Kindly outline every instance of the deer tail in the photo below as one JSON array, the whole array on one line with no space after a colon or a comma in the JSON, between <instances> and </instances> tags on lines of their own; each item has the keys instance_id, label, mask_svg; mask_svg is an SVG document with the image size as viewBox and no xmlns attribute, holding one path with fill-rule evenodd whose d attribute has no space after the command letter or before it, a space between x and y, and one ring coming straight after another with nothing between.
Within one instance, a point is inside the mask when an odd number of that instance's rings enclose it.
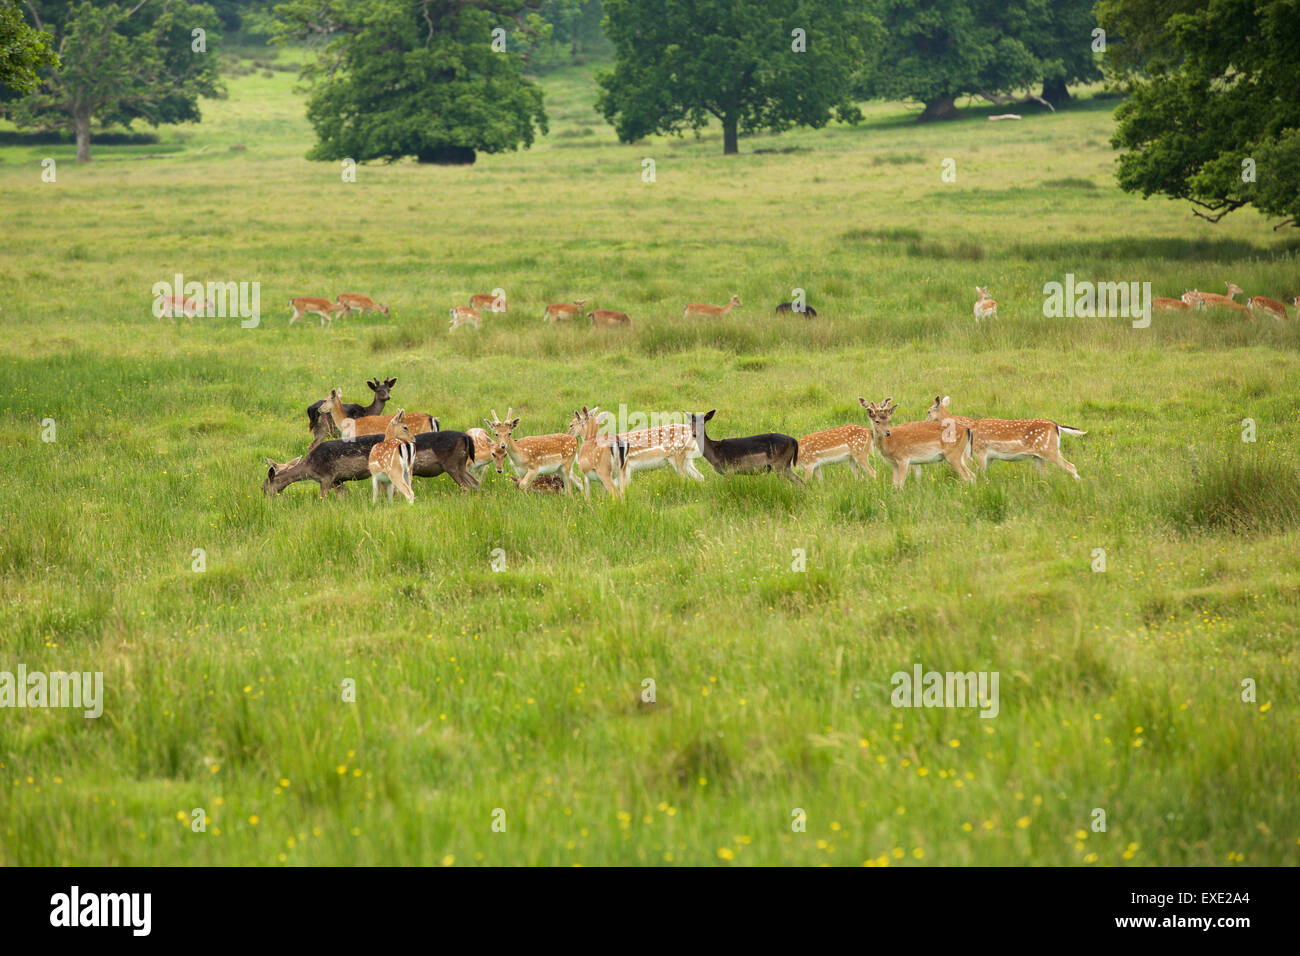
<instances>
[{"instance_id":1,"label":"deer tail","mask_svg":"<svg viewBox=\"0 0 1300 956\"><path fill-rule=\"evenodd\" d=\"M1061 424L1057 424L1057 429L1058 435L1062 433L1073 435L1086 435L1087 432L1071 426Z\"/></svg>"}]
</instances>

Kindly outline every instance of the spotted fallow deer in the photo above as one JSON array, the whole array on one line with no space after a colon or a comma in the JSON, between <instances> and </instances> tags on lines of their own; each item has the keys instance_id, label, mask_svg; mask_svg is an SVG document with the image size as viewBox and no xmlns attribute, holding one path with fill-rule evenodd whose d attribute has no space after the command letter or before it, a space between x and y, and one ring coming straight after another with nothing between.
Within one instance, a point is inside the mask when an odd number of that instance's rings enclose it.
<instances>
[{"instance_id":1,"label":"spotted fallow deer","mask_svg":"<svg viewBox=\"0 0 1300 956\"><path fill-rule=\"evenodd\" d=\"M864 473L873 478L877 476L868 459L873 446L872 429L859 425L850 424L802 436L798 439L799 455L798 466L804 470L806 478L811 481L815 477L819 480L824 480L821 467L847 461L856 477L861 478Z\"/></svg>"},{"instance_id":2,"label":"spotted fallow deer","mask_svg":"<svg viewBox=\"0 0 1300 956\"><path fill-rule=\"evenodd\" d=\"M502 474L505 455L504 446L496 444L488 432L481 428L471 427L466 432L473 441L474 449L474 462L469 466L469 470L476 480L481 480L482 473L491 465L495 465L495 469L498 474Z\"/></svg>"},{"instance_id":3,"label":"spotted fallow deer","mask_svg":"<svg viewBox=\"0 0 1300 956\"><path fill-rule=\"evenodd\" d=\"M335 298L337 303L344 306L352 312L363 314L369 311L379 312L387 318L389 315L389 306L383 303L377 303L368 296L362 294L344 293Z\"/></svg>"},{"instance_id":4,"label":"spotted fallow deer","mask_svg":"<svg viewBox=\"0 0 1300 956\"><path fill-rule=\"evenodd\" d=\"M322 326L326 325L327 319L331 325L335 316L350 311L347 306L323 298L307 297L298 297L290 300L289 305L295 310L289 320L290 324L307 314L319 315Z\"/></svg>"},{"instance_id":5,"label":"spotted fallow deer","mask_svg":"<svg viewBox=\"0 0 1300 956\"><path fill-rule=\"evenodd\" d=\"M414 504L414 494L411 485L412 468L415 449L415 437L406 423L404 410L399 409L385 428L383 440L372 447L368 457L368 468L372 478L372 504L378 501L380 484L386 484L388 501L392 502L394 489L400 492L410 504Z\"/></svg>"},{"instance_id":6,"label":"spotted fallow deer","mask_svg":"<svg viewBox=\"0 0 1300 956\"><path fill-rule=\"evenodd\" d=\"M685 306L684 313L684 318L716 318L725 315L735 308L739 308L742 304L737 295L733 294L726 306L714 306L709 304L691 303Z\"/></svg>"},{"instance_id":7,"label":"spotted fallow deer","mask_svg":"<svg viewBox=\"0 0 1300 956\"><path fill-rule=\"evenodd\" d=\"M373 415L356 418L348 417L342 401L342 390L335 387L324 402L321 410L330 416L340 435L345 440L352 440L362 436L374 434L384 434L393 416ZM414 434L439 431L439 421L426 413L406 413L405 422Z\"/></svg>"},{"instance_id":8,"label":"spotted fallow deer","mask_svg":"<svg viewBox=\"0 0 1300 956\"><path fill-rule=\"evenodd\" d=\"M965 462L965 458L970 454L972 438L971 430L953 423L927 422L913 422L891 426L890 419L897 407L890 397L879 403L869 402L860 397L859 402L866 410L871 422L876 445L883 459L892 466L894 487L903 488L911 466L946 461L963 481L973 482L977 479Z\"/></svg>"},{"instance_id":9,"label":"spotted fallow deer","mask_svg":"<svg viewBox=\"0 0 1300 956\"><path fill-rule=\"evenodd\" d=\"M603 435L599 433L602 416L609 417L609 412L601 412L599 408L582 406L581 411L576 409L568 427L569 434L582 439L582 444L576 457L577 475L581 480L584 497L590 498L590 479L594 477L600 481L610 495L620 498L623 490L620 484L627 447L626 442L620 442L616 436Z\"/></svg>"},{"instance_id":10,"label":"spotted fallow deer","mask_svg":"<svg viewBox=\"0 0 1300 956\"><path fill-rule=\"evenodd\" d=\"M507 418L504 422L492 410L492 419L484 420L510 460L513 470L521 476L520 487L525 490L532 480L539 475L558 473L564 483L566 495L571 491L571 470L578 451L578 440L569 434L551 434L514 439L513 432L521 419L512 416L512 408L508 408Z\"/></svg>"},{"instance_id":11,"label":"spotted fallow deer","mask_svg":"<svg viewBox=\"0 0 1300 956\"><path fill-rule=\"evenodd\" d=\"M572 304L560 303L555 303L548 305L544 312L543 321L554 324L556 321L575 319L582 315L586 304L587 300L578 300Z\"/></svg>"},{"instance_id":12,"label":"spotted fallow deer","mask_svg":"<svg viewBox=\"0 0 1300 956\"><path fill-rule=\"evenodd\" d=\"M995 318L997 313L997 302L989 295L987 287L976 287L977 299L973 308L974 319L977 323L983 318Z\"/></svg>"},{"instance_id":13,"label":"spotted fallow deer","mask_svg":"<svg viewBox=\"0 0 1300 956\"><path fill-rule=\"evenodd\" d=\"M1285 304L1277 300L1261 296L1250 297L1246 305L1252 313L1262 313L1280 321L1286 321L1289 317Z\"/></svg>"},{"instance_id":14,"label":"spotted fallow deer","mask_svg":"<svg viewBox=\"0 0 1300 956\"><path fill-rule=\"evenodd\" d=\"M702 457L690 424L670 422L618 435L616 439L626 446L623 473L620 479L621 486L626 490L633 474L639 471L649 471L668 466L678 474L696 481L704 481L703 476L694 465L693 459Z\"/></svg>"},{"instance_id":15,"label":"spotted fallow deer","mask_svg":"<svg viewBox=\"0 0 1300 956\"><path fill-rule=\"evenodd\" d=\"M927 420L931 422L954 421L959 428L969 428L972 434L972 456L982 471L987 470L989 459L1012 461L1033 459L1040 468L1044 462L1050 462L1062 468L1076 479L1081 479L1074 465L1062 457L1060 450L1060 434L1085 435L1085 431L1044 419L1015 420L997 419L976 419L955 415L950 410L950 398L936 396L934 404L927 410Z\"/></svg>"}]
</instances>

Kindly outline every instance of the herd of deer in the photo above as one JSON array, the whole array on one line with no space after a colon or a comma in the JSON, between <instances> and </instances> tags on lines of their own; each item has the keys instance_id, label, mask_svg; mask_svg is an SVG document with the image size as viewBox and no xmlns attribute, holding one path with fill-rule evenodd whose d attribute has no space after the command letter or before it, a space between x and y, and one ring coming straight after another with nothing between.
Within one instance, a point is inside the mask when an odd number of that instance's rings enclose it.
<instances>
[{"instance_id":1,"label":"herd of deer","mask_svg":"<svg viewBox=\"0 0 1300 956\"><path fill-rule=\"evenodd\" d=\"M1244 305L1235 301L1236 294L1245 294L1243 289L1227 280L1228 296L1205 292L1194 289L1185 291L1182 297L1178 299L1159 297L1152 299L1152 310L1173 311L1204 311L1210 308L1224 308L1251 315L1261 313L1278 320L1285 320L1289 318L1286 305L1282 302L1268 297L1258 296L1249 298ZM1293 306L1300 310L1300 295L1292 299Z\"/></svg>"},{"instance_id":2,"label":"herd of deer","mask_svg":"<svg viewBox=\"0 0 1300 956\"><path fill-rule=\"evenodd\" d=\"M1045 419L975 419L952 414L947 397L937 396L924 421L891 424L897 406L890 397L879 403L860 398L871 426L848 424L796 438L776 432L721 440L709 437L706 428L716 413L682 415L683 421L615 435L601 430L610 414L594 407L575 410L565 433L515 437L520 421L509 408L503 421L494 410L484 429L442 430L437 417L400 410L394 415L382 415L396 379L368 380L374 397L367 407L344 402L339 388L306 409L314 440L305 454L284 464L266 458L269 468L263 491L274 495L297 481L317 481L322 498L351 481L372 479L372 504L384 488L390 502L395 491L413 503L412 476L431 477L446 473L465 490L477 490L484 471L491 463L499 474L509 459L519 489L569 491L576 481L588 497L593 479L615 497L625 494L634 472L669 467L682 477L703 481L692 460L703 457L720 475L776 472L795 483L822 477L823 466L847 462L856 477L876 476L869 460L873 448L892 469L894 487L902 488L912 466L945 461L963 481L975 481L968 459L985 471L990 459L1056 464L1078 480L1077 469L1060 454L1060 434L1084 435L1084 431Z\"/></svg>"}]
</instances>

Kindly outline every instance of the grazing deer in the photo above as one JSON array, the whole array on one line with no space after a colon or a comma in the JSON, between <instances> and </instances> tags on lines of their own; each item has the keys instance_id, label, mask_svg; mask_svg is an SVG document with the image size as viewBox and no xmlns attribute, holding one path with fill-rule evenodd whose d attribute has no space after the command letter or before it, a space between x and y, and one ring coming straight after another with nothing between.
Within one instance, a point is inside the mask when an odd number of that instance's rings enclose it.
<instances>
[{"instance_id":1,"label":"grazing deer","mask_svg":"<svg viewBox=\"0 0 1300 956\"><path fill-rule=\"evenodd\" d=\"M522 480L514 475L504 476L520 490L529 493L548 493L557 494L566 490L566 486L558 474L538 475L527 487L522 484Z\"/></svg>"},{"instance_id":2,"label":"grazing deer","mask_svg":"<svg viewBox=\"0 0 1300 956\"><path fill-rule=\"evenodd\" d=\"M742 304L737 295L733 294L726 306L716 306L698 303L691 303L685 306L684 313L684 318L716 318L725 315L735 308L739 308Z\"/></svg>"},{"instance_id":3,"label":"grazing deer","mask_svg":"<svg viewBox=\"0 0 1300 956\"><path fill-rule=\"evenodd\" d=\"M331 491L343 493L343 483L370 479L369 454L372 448L383 440L382 435L366 435L353 441L329 440L319 444L300 459L281 468L271 467L263 486L264 494L277 495L286 487L300 481L315 481L319 483L321 499ZM476 491L479 484L467 467L474 462L474 444L470 436L462 432L448 430L415 435L415 454L411 474L420 477L434 477L446 473L465 491Z\"/></svg>"},{"instance_id":4,"label":"grazing deer","mask_svg":"<svg viewBox=\"0 0 1300 956\"><path fill-rule=\"evenodd\" d=\"M512 408L508 408L507 419L502 422L493 409L491 419L485 421L510 459L513 470L522 477L520 488L526 488L535 476L558 473L564 482L566 494L570 492L570 472L578 451L578 442L573 436L566 434L552 434L514 439L511 435L521 420L512 417Z\"/></svg>"},{"instance_id":5,"label":"grazing deer","mask_svg":"<svg viewBox=\"0 0 1300 956\"><path fill-rule=\"evenodd\" d=\"M873 446L873 435L871 429L858 425L850 424L806 435L798 439L799 465L804 470L806 478L811 481L814 476L819 480L824 480L821 470L823 466L847 461L856 477L861 478L863 472L873 478L877 475L868 460Z\"/></svg>"},{"instance_id":6,"label":"grazing deer","mask_svg":"<svg viewBox=\"0 0 1300 956\"><path fill-rule=\"evenodd\" d=\"M1254 296L1247 301L1247 306L1252 313L1262 312L1280 321L1286 321L1289 317L1285 304L1277 300L1261 296Z\"/></svg>"},{"instance_id":7,"label":"grazing deer","mask_svg":"<svg viewBox=\"0 0 1300 956\"><path fill-rule=\"evenodd\" d=\"M470 296L470 305L474 310L496 313L507 313L509 309L504 290L496 290L501 294L475 294Z\"/></svg>"},{"instance_id":8,"label":"grazing deer","mask_svg":"<svg viewBox=\"0 0 1300 956\"><path fill-rule=\"evenodd\" d=\"M952 414L949 406L950 398L936 396L934 404L927 410L927 420L931 422L954 421L958 427L971 429L972 437L972 455L982 471L986 471L989 459L1012 461L1033 459L1040 468L1045 461L1055 464L1072 475L1076 480L1081 479L1074 465L1062 457L1060 450L1060 434L1085 435L1085 431L1044 419L1015 420L997 419L973 419Z\"/></svg>"},{"instance_id":9,"label":"grazing deer","mask_svg":"<svg viewBox=\"0 0 1300 956\"><path fill-rule=\"evenodd\" d=\"M568 433L583 440L576 459L578 469L577 474L582 482L584 497L590 498L590 479L594 477L600 481L608 493L617 497L623 494L619 482L623 473L628 445L618 439L599 435L600 416L610 414L584 405L580 411L575 410L574 415L568 426Z\"/></svg>"},{"instance_id":10,"label":"grazing deer","mask_svg":"<svg viewBox=\"0 0 1300 956\"><path fill-rule=\"evenodd\" d=\"M706 425L715 415L716 409L702 415L689 413L688 420L702 455L719 474L750 474L776 471L797 485L804 482L794 471L799 455L799 442L794 438L785 434L771 433L714 441L706 435Z\"/></svg>"},{"instance_id":11,"label":"grazing deer","mask_svg":"<svg viewBox=\"0 0 1300 956\"><path fill-rule=\"evenodd\" d=\"M553 324L558 321L576 318L583 314L585 306L587 300L578 300L573 304L556 303L548 305L544 312L543 321Z\"/></svg>"},{"instance_id":12,"label":"grazing deer","mask_svg":"<svg viewBox=\"0 0 1300 956\"><path fill-rule=\"evenodd\" d=\"M372 478L372 505L378 501L380 482L387 485L388 502L392 502L394 489L400 492L410 504L414 504L414 494L411 485L411 479L415 446L414 436L406 423L404 410L399 409L389 422L384 432L383 440L373 446L368 454L368 469Z\"/></svg>"},{"instance_id":13,"label":"grazing deer","mask_svg":"<svg viewBox=\"0 0 1300 956\"><path fill-rule=\"evenodd\" d=\"M347 306L323 298L307 297L297 297L288 302L294 311L289 320L289 325L305 314L315 314L320 317L322 327L326 324L327 318L331 325L336 314L342 314L350 311Z\"/></svg>"},{"instance_id":14,"label":"grazing deer","mask_svg":"<svg viewBox=\"0 0 1300 956\"><path fill-rule=\"evenodd\" d=\"M375 434L385 434L393 416L378 415L348 418L341 400L342 394L341 389L334 388L326 400L323 409L332 419L343 440L352 440L361 436ZM438 420L424 413L408 413L404 420L414 433L435 432L439 430Z\"/></svg>"},{"instance_id":15,"label":"grazing deer","mask_svg":"<svg viewBox=\"0 0 1300 956\"><path fill-rule=\"evenodd\" d=\"M479 330L482 324L480 314L475 308L460 306L456 306L450 309L451 320L448 331L452 331L467 324Z\"/></svg>"},{"instance_id":16,"label":"grazing deer","mask_svg":"<svg viewBox=\"0 0 1300 956\"><path fill-rule=\"evenodd\" d=\"M1249 313L1248 307L1234 301L1235 295L1244 292L1241 288L1230 282L1225 282L1229 292L1227 296L1195 290L1185 293L1183 299L1188 302L1189 294L1193 300L1199 299L1200 309L1215 308L1227 308L1242 313ZM1191 304L1196 305L1195 300Z\"/></svg>"},{"instance_id":17,"label":"grazing deer","mask_svg":"<svg viewBox=\"0 0 1300 956\"><path fill-rule=\"evenodd\" d=\"M301 455L287 462L278 462L268 457L262 459L270 468L270 475L273 477L276 473L295 466L301 463L306 455Z\"/></svg>"},{"instance_id":18,"label":"grazing deer","mask_svg":"<svg viewBox=\"0 0 1300 956\"><path fill-rule=\"evenodd\" d=\"M158 316L159 320L164 317L170 318L174 323L176 314L181 314L192 320L196 315L207 316L212 315L215 311L215 305L209 298L202 303L190 298L169 296L161 300L162 306Z\"/></svg>"},{"instance_id":19,"label":"grazing deer","mask_svg":"<svg viewBox=\"0 0 1300 956\"><path fill-rule=\"evenodd\" d=\"M983 318L995 318L997 313L997 303L989 295L987 288L976 286L977 298L973 308L974 319L977 323Z\"/></svg>"},{"instance_id":20,"label":"grazing deer","mask_svg":"<svg viewBox=\"0 0 1300 956\"><path fill-rule=\"evenodd\" d=\"M588 313L587 315L593 327L604 327L608 328L631 327L630 317L625 313L613 310L599 309Z\"/></svg>"},{"instance_id":21,"label":"grazing deer","mask_svg":"<svg viewBox=\"0 0 1300 956\"><path fill-rule=\"evenodd\" d=\"M344 403L342 407L346 418L356 419L381 414L386 403L391 398L391 389L396 383L395 377L384 380L376 379L366 381L367 386L374 392L374 397L369 406L363 406L353 403ZM329 399L321 399L309 406L307 412L309 427L315 438L313 445L330 437L339 435L332 416L321 411Z\"/></svg>"},{"instance_id":22,"label":"grazing deer","mask_svg":"<svg viewBox=\"0 0 1300 956\"><path fill-rule=\"evenodd\" d=\"M1153 311L1171 311L1188 312L1193 310L1193 305L1184 299L1177 299L1165 297L1156 297L1151 300L1151 306Z\"/></svg>"},{"instance_id":23,"label":"grazing deer","mask_svg":"<svg viewBox=\"0 0 1300 956\"><path fill-rule=\"evenodd\" d=\"M897 407L889 397L880 403L868 402L860 396L859 403L866 409L881 457L892 466L894 487L903 488L911 466L946 461L963 481L974 482L976 477L963 460L971 451L972 435L970 428L939 422L911 422L890 427L890 418Z\"/></svg>"},{"instance_id":24,"label":"grazing deer","mask_svg":"<svg viewBox=\"0 0 1300 956\"><path fill-rule=\"evenodd\" d=\"M339 295L336 299L337 303L344 306L351 311L363 314L368 311L378 312L387 317L389 316L389 307L385 304L376 302L366 295L346 293Z\"/></svg>"},{"instance_id":25,"label":"grazing deer","mask_svg":"<svg viewBox=\"0 0 1300 956\"><path fill-rule=\"evenodd\" d=\"M687 424L669 423L618 435L615 439L626 446L623 471L619 483L625 491L634 472L647 471L669 466L679 475L703 482L703 476L695 467L693 459L702 457L691 426Z\"/></svg>"},{"instance_id":26,"label":"grazing deer","mask_svg":"<svg viewBox=\"0 0 1300 956\"><path fill-rule=\"evenodd\" d=\"M503 473L503 463L505 456L504 446L496 444L485 429L474 427L466 431L473 441L474 447L474 464L469 468L475 478L481 480L482 474L490 464L494 464L498 474Z\"/></svg>"},{"instance_id":27,"label":"grazing deer","mask_svg":"<svg viewBox=\"0 0 1300 956\"><path fill-rule=\"evenodd\" d=\"M786 301L778 304L775 310L775 314L782 314L794 312L802 314L808 318L815 318L819 315L813 307L805 305L801 307L797 307L794 303Z\"/></svg>"}]
</instances>

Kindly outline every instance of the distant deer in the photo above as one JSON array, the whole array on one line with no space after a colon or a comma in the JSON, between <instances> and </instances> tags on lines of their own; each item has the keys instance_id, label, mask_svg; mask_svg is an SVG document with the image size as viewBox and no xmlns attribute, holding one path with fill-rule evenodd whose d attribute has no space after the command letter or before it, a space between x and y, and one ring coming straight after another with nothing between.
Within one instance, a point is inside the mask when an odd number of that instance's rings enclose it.
<instances>
[{"instance_id":1,"label":"distant deer","mask_svg":"<svg viewBox=\"0 0 1300 956\"><path fill-rule=\"evenodd\" d=\"M1285 304L1277 300L1261 296L1257 296L1249 298L1246 305L1252 313L1262 313L1280 321L1286 321L1289 317Z\"/></svg>"},{"instance_id":2,"label":"distant deer","mask_svg":"<svg viewBox=\"0 0 1300 956\"><path fill-rule=\"evenodd\" d=\"M394 489L400 492L410 504L415 503L411 480L415 447L414 436L406 423L404 410L399 409L389 422L384 432L383 440L373 446L368 454L368 469L372 477L372 504L377 503L381 482L387 485L388 502L392 504Z\"/></svg>"},{"instance_id":3,"label":"distant deer","mask_svg":"<svg viewBox=\"0 0 1300 956\"><path fill-rule=\"evenodd\" d=\"M698 303L691 303L685 306L684 313L684 318L716 318L725 315L735 308L739 308L742 304L737 295L733 294L726 306L716 306Z\"/></svg>"},{"instance_id":4,"label":"distant deer","mask_svg":"<svg viewBox=\"0 0 1300 956\"><path fill-rule=\"evenodd\" d=\"M787 301L778 304L775 310L775 314L784 314L793 312L801 314L808 318L815 318L819 315L813 307L805 305L801 307L797 307L795 303Z\"/></svg>"},{"instance_id":5,"label":"distant deer","mask_svg":"<svg viewBox=\"0 0 1300 956\"><path fill-rule=\"evenodd\" d=\"M1189 296L1193 297L1192 305L1196 305L1195 299L1199 299L1200 308L1226 308L1241 313L1250 313L1248 308L1234 300L1235 295L1244 293L1242 289L1229 281L1224 283L1230 292L1227 296L1200 291L1194 289L1183 295L1184 301L1189 301Z\"/></svg>"},{"instance_id":6,"label":"distant deer","mask_svg":"<svg viewBox=\"0 0 1300 956\"><path fill-rule=\"evenodd\" d=\"M563 320L574 319L582 315L586 304L587 300L578 300L572 304L554 303L547 306L544 312L543 321L553 323Z\"/></svg>"},{"instance_id":7,"label":"distant deer","mask_svg":"<svg viewBox=\"0 0 1300 956\"><path fill-rule=\"evenodd\" d=\"M290 325L304 315L309 314L319 315L322 326L326 325L327 319L331 325L336 314L340 315L349 311L349 307L323 298L307 297L298 297L290 300L289 305L295 310L289 320Z\"/></svg>"},{"instance_id":8,"label":"distant deer","mask_svg":"<svg viewBox=\"0 0 1300 956\"><path fill-rule=\"evenodd\" d=\"M510 310L503 290L499 290L501 295L487 294L475 294L470 296L470 307L481 312L486 311L494 313L506 313Z\"/></svg>"},{"instance_id":9,"label":"distant deer","mask_svg":"<svg viewBox=\"0 0 1300 956\"><path fill-rule=\"evenodd\" d=\"M630 317L625 313L613 310L599 309L588 313L587 315L593 327L619 328L631 326Z\"/></svg>"},{"instance_id":10,"label":"distant deer","mask_svg":"<svg viewBox=\"0 0 1300 956\"><path fill-rule=\"evenodd\" d=\"M209 298L202 303L194 299L181 297L167 297L162 300L162 307L158 316L159 320L164 317L170 318L174 323L176 314L181 314L192 320L196 315L209 316L215 312L215 305Z\"/></svg>"},{"instance_id":11,"label":"distant deer","mask_svg":"<svg viewBox=\"0 0 1300 956\"><path fill-rule=\"evenodd\" d=\"M986 287L976 287L977 299L973 308L974 319L977 323L983 318L995 318L997 313L997 302L991 298Z\"/></svg>"},{"instance_id":12,"label":"distant deer","mask_svg":"<svg viewBox=\"0 0 1300 956\"><path fill-rule=\"evenodd\" d=\"M497 444L503 446L515 472L521 476L520 488L526 488L536 476L558 473L564 483L566 494L570 491L571 478L570 473L578 451L578 442L573 436L566 434L552 434L514 439L513 432L521 419L512 416L512 408L509 408L505 422L499 419L496 412L492 411L492 420L485 419L486 424L497 437Z\"/></svg>"},{"instance_id":13,"label":"distant deer","mask_svg":"<svg viewBox=\"0 0 1300 956\"><path fill-rule=\"evenodd\" d=\"M802 436L798 440L799 458L798 465L804 470L806 478L811 481L814 476L819 480L824 480L821 470L822 466L844 462L848 462L855 477L861 478L864 473L873 478L876 474L869 461L869 456L873 446L873 437L871 429L858 425L851 424Z\"/></svg>"},{"instance_id":14,"label":"distant deer","mask_svg":"<svg viewBox=\"0 0 1300 956\"><path fill-rule=\"evenodd\" d=\"M481 328L481 315L475 308L461 306L456 306L450 309L451 321L449 327L449 331L468 325L477 329Z\"/></svg>"},{"instance_id":15,"label":"distant deer","mask_svg":"<svg viewBox=\"0 0 1300 956\"><path fill-rule=\"evenodd\" d=\"M860 397L859 402L866 410L872 425L874 437L882 458L893 467L893 485L898 489L904 486L911 466L946 461L963 481L974 482L976 477L966 464L964 459L970 454L972 438L970 428L938 422L913 422L891 426L890 419L897 407L889 397L880 403L870 402Z\"/></svg>"},{"instance_id":16,"label":"distant deer","mask_svg":"<svg viewBox=\"0 0 1300 956\"><path fill-rule=\"evenodd\" d=\"M986 471L989 459L1012 461L1033 459L1040 468L1044 462L1051 462L1071 474L1076 480L1080 478L1074 465L1063 458L1060 452L1060 438L1061 434L1086 435L1085 431L1044 419L1015 420L997 419L973 419L952 414L947 396L936 396L934 404L927 410L927 420L931 422L954 421L957 427L970 429L972 436L972 455L982 471Z\"/></svg>"},{"instance_id":17,"label":"distant deer","mask_svg":"<svg viewBox=\"0 0 1300 956\"><path fill-rule=\"evenodd\" d=\"M1181 298L1177 299L1165 297L1156 297L1151 300L1151 307L1153 311L1169 311L1188 312L1193 310L1193 305L1187 301Z\"/></svg>"},{"instance_id":18,"label":"distant deer","mask_svg":"<svg viewBox=\"0 0 1300 956\"><path fill-rule=\"evenodd\" d=\"M688 417L688 422L693 431L698 446L703 456L720 475L777 472L796 484L803 484L803 480L793 470L798 461L799 442L791 436L777 433L767 433L751 436L718 440L710 439L706 433L706 424L716 415L716 409L702 415L692 413Z\"/></svg>"},{"instance_id":19,"label":"distant deer","mask_svg":"<svg viewBox=\"0 0 1300 956\"><path fill-rule=\"evenodd\" d=\"M372 311L380 313L387 317L389 316L389 307L385 304L376 302L366 295L346 293L339 295L336 299L337 303L346 307L351 311L363 314L368 311Z\"/></svg>"},{"instance_id":20,"label":"distant deer","mask_svg":"<svg viewBox=\"0 0 1300 956\"><path fill-rule=\"evenodd\" d=\"M590 498L590 479L594 477L600 481L610 495L617 497L623 495L619 480L622 474L628 445L614 437L598 434L601 415L609 416L608 412L602 413L599 408L582 406L580 412L576 409L567 429L569 434L582 439L582 443L576 458L578 469L577 474L582 482L584 497Z\"/></svg>"}]
</instances>

